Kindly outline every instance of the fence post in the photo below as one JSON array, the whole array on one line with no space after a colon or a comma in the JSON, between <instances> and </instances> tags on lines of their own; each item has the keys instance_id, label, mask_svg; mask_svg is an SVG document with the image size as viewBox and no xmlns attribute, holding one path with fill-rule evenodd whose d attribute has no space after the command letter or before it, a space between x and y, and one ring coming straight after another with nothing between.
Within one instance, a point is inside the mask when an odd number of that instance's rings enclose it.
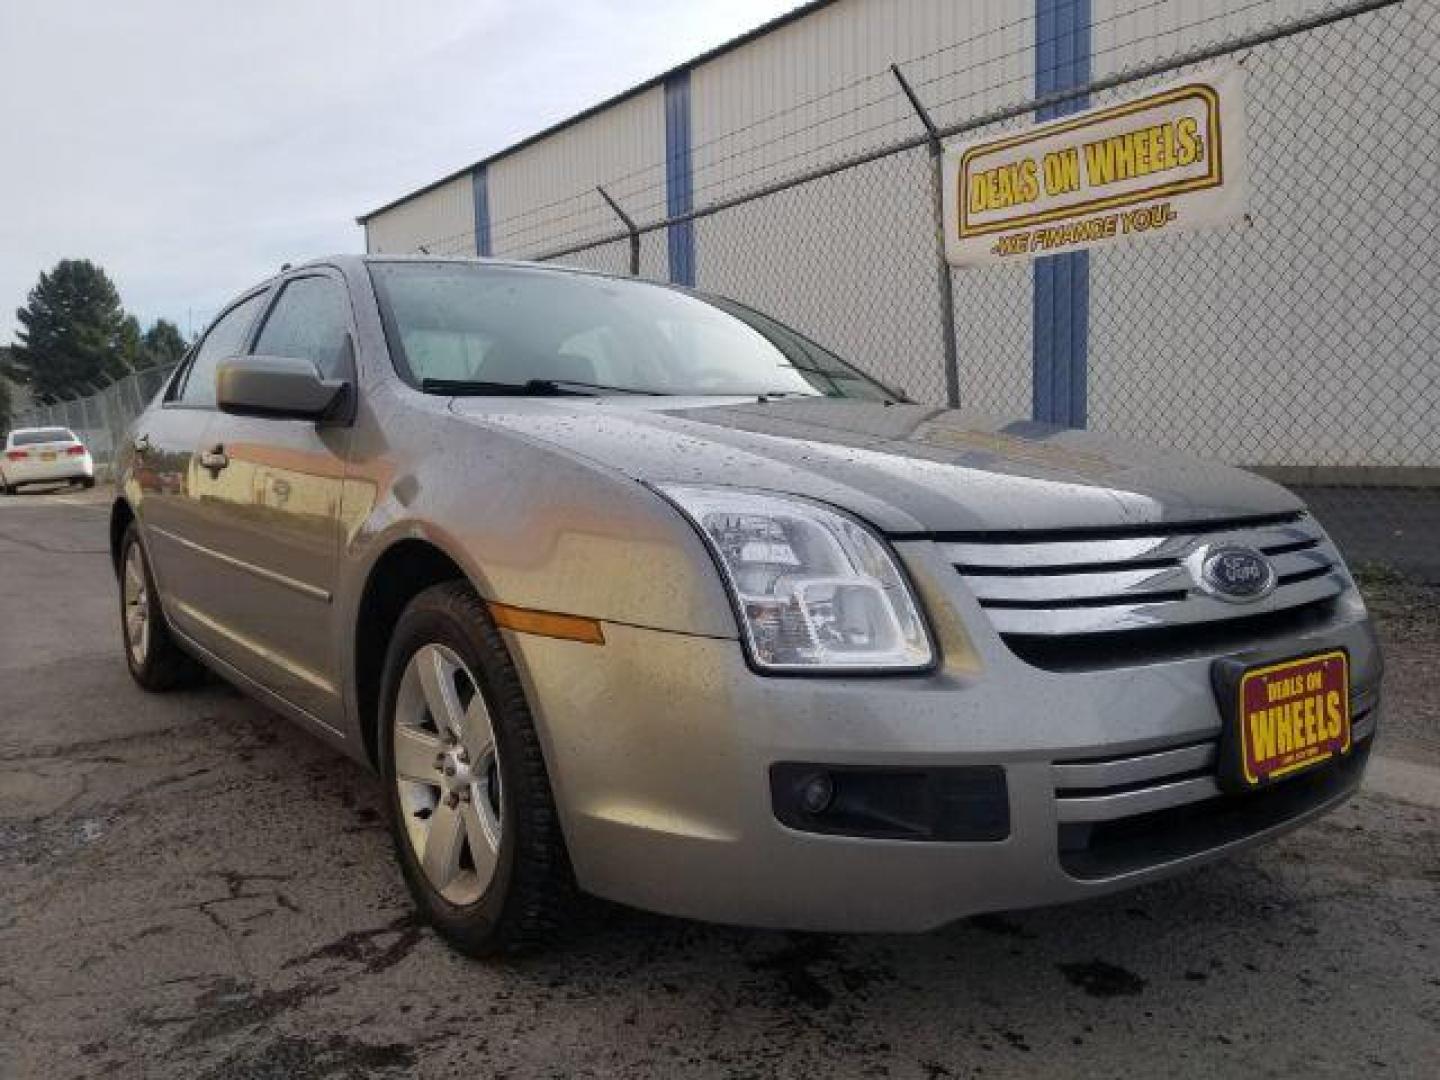
<instances>
[{"instance_id":1,"label":"fence post","mask_svg":"<svg viewBox=\"0 0 1440 1080\"><path fill-rule=\"evenodd\" d=\"M139 386L139 378L137 373L133 373L125 378L127 389L132 392L133 402L132 416L138 416L143 411L145 402Z\"/></svg>"},{"instance_id":2,"label":"fence post","mask_svg":"<svg viewBox=\"0 0 1440 1080\"><path fill-rule=\"evenodd\" d=\"M897 65L892 62L890 69L925 129L932 162L932 183L938 281L943 325L943 340L947 405L952 408L959 406L958 348L951 269L945 257L943 199L943 146L937 127Z\"/></svg>"},{"instance_id":3,"label":"fence post","mask_svg":"<svg viewBox=\"0 0 1440 1080\"><path fill-rule=\"evenodd\" d=\"M92 410L95 424L91 431L90 439L92 456L97 462L109 462L113 446L113 432L106 406L107 389L114 384L114 379L104 372L100 372L99 377L105 381L97 388L93 383L87 384L93 393L87 398L87 414ZM96 447L102 431L106 446ZM87 415L87 425L92 417Z\"/></svg>"},{"instance_id":4,"label":"fence post","mask_svg":"<svg viewBox=\"0 0 1440 1080\"><path fill-rule=\"evenodd\" d=\"M97 397L97 406L108 443L106 461L113 464L115 453L115 449L118 444L116 433L116 417L113 405L115 396L113 392L116 388L116 382L111 381Z\"/></svg>"},{"instance_id":5,"label":"fence post","mask_svg":"<svg viewBox=\"0 0 1440 1080\"><path fill-rule=\"evenodd\" d=\"M605 190L602 186L597 185L596 189L622 222L629 235L630 276L639 276L640 268L640 234L635 222Z\"/></svg>"}]
</instances>

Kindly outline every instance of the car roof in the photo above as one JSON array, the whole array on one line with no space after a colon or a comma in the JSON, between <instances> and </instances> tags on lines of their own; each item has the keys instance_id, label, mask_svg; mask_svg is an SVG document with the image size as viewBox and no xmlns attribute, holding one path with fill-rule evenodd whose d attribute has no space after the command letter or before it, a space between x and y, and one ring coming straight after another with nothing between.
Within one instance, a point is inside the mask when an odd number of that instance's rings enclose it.
<instances>
[{"instance_id":1,"label":"car roof","mask_svg":"<svg viewBox=\"0 0 1440 1080\"><path fill-rule=\"evenodd\" d=\"M328 268L338 270L346 277L363 275L370 264L401 262L447 264L478 264L533 269L559 274L570 274L640 281L664 287L668 283L611 274L583 268L520 260L495 259L490 257L413 254L348 253L317 256L300 263L286 265L275 274L255 282L236 293L217 309L217 316L202 329L201 336L208 332L218 319L246 298L272 288L279 281L307 270Z\"/></svg>"},{"instance_id":2,"label":"car roof","mask_svg":"<svg viewBox=\"0 0 1440 1080\"><path fill-rule=\"evenodd\" d=\"M474 264L523 268L562 273L609 277L620 276L628 279L628 275L615 275L585 268L525 260L475 256L437 255L418 253L379 253L353 254L320 256L288 267L270 280L310 268L332 267L344 270L358 270L372 263L395 263Z\"/></svg>"},{"instance_id":3,"label":"car roof","mask_svg":"<svg viewBox=\"0 0 1440 1080\"><path fill-rule=\"evenodd\" d=\"M308 270L329 268L338 270L346 275L363 273L368 265L378 263L417 263L486 265L529 269L553 273L617 279L673 288L670 283L576 267L522 260L500 259L491 257L414 254L349 253L318 256L301 263L288 264L274 275L253 283L237 293L219 309L222 314L246 297L272 287L282 279Z\"/></svg>"}]
</instances>

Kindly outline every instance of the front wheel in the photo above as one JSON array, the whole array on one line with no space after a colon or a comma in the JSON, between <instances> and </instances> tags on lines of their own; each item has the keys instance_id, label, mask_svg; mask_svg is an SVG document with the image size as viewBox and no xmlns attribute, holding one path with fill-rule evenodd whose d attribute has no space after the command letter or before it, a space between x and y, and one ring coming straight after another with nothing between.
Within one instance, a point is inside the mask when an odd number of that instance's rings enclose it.
<instances>
[{"instance_id":1,"label":"front wheel","mask_svg":"<svg viewBox=\"0 0 1440 1080\"><path fill-rule=\"evenodd\" d=\"M574 896L573 880L539 743L516 671L484 604L464 582L437 584L416 597L402 614L388 652L383 676L380 739L382 772L389 795L392 832L403 874L417 906L439 933L457 950L473 956L519 953L543 944L558 930Z\"/></svg>"}]
</instances>

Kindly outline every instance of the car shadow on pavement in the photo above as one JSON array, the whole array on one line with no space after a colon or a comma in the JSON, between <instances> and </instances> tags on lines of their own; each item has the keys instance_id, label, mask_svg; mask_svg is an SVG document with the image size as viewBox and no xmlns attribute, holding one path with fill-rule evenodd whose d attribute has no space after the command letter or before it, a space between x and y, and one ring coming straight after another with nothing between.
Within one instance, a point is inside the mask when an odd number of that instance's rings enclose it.
<instances>
[{"instance_id":1,"label":"car shadow on pavement","mask_svg":"<svg viewBox=\"0 0 1440 1080\"><path fill-rule=\"evenodd\" d=\"M415 919L392 858L379 781L328 747L225 687L214 685L159 700L168 713L140 729L121 724L99 737L4 748L7 776L0 881L12 912L0 925L0 1000L31 1044L42 1040L84 1071L114 1070L144 1060L146 1076L334 1075L413 1072L536 1075L1022 1075L1083 1059L1097 1076L1159 1070L1186 1056L1212 1070L1242 1069L1261 1052L1283 1073L1324 1063L1358 1069L1406 1064L1435 1046L1423 1003L1436 997L1422 954L1436 921L1435 812L1367 796L1270 847L1182 878L1070 907L979 916L921 936L792 934L699 924L588 901L556 949L519 960L484 963L457 957ZM1273 1010L1292 1015L1368 1015L1365 1031L1313 1043L1281 1037ZM116 708L153 702L118 682ZM1405 1004L1376 1010L1377 994Z\"/></svg>"}]
</instances>

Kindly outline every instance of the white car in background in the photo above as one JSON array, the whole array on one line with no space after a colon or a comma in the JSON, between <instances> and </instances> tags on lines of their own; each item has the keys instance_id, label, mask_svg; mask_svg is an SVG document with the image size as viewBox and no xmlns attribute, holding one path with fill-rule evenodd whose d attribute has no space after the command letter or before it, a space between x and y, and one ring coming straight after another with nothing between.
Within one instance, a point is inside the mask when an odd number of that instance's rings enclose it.
<instances>
[{"instance_id":1,"label":"white car in background","mask_svg":"<svg viewBox=\"0 0 1440 1080\"><path fill-rule=\"evenodd\" d=\"M79 438L68 428L50 427L46 428L25 428L13 430L6 439L3 456L0 456L0 492L13 495L22 484L57 483L78 483L87 489L94 486L94 463L90 452Z\"/></svg>"}]
</instances>

